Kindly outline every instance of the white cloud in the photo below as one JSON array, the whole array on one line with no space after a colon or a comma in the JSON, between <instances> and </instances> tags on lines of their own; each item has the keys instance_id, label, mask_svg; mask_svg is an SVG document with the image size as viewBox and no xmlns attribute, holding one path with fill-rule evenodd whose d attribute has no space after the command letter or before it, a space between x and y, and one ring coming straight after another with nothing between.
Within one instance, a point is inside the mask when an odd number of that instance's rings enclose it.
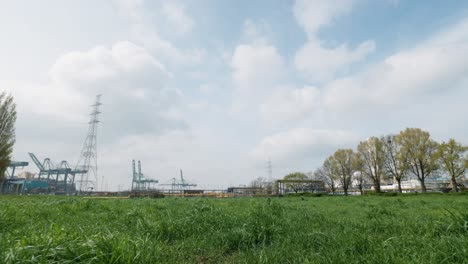
<instances>
[{"instance_id":1,"label":"white cloud","mask_svg":"<svg viewBox=\"0 0 468 264\"><path fill-rule=\"evenodd\" d=\"M204 94L209 94L214 93L212 92L216 89L215 88L212 84L203 83L205 84L201 84L199 87L200 92L202 92Z\"/></svg>"},{"instance_id":2,"label":"white cloud","mask_svg":"<svg viewBox=\"0 0 468 264\"><path fill-rule=\"evenodd\" d=\"M368 107L393 107L397 104L401 105L424 100L423 97L438 91L456 89L468 81L466 73L468 66L468 33L468 18L455 26L408 50L398 52L388 57L380 63L373 65L361 73L353 76L336 80L326 85L324 95L324 103L326 107L333 110L368 109Z\"/></svg>"},{"instance_id":3,"label":"white cloud","mask_svg":"<svg viewBox=\"0 0 468 264\"><path fill-rule=\"evenodd\" d=\"M248 20L244 21L243 28L243 38L244 38L246 42L264 44L268 44L269 40L272 36L273 34L272 30L269 25L269 24L264 21L255 21L250 19L246 19Z\"/></svg>"},{"instance_id":4,"label":"white cloud","mask_svg":"<svg viewBox=\"0 0 468 264\"><path fill-rule=\"evenodd\" d=\"M147 25L139 24L135 24L133 27L133 37L139 42L153 54L158 57L164 59L168 63L175 65L182 66L187 66L198 65L203 62L203 61L207 55L203 49L192 48L194 49L181 49L175 46L172 42L168 40L163 38L156 30L150 29Z\"/></svg>"},{"instance_id":5,"label":"white cloud","mask_svg":"<svg viewBox=\"0 0 468 264\"><path fill-rule=\"evenodd\" d=\"M314 37L318 31L320 29L324 26L331 24L338 17L347 13L352 10L353 4L357 1L353 0L296 0L293 10L295 16L300 26L304 28L304 29L310 37Z\"/></svg>"},{"instance_id":6,"label":"white cloud","mask_svg":"<svg viewBox=\"0 0 468 264\"><path fill-rule=\"evenodd\" d=\"M93 89L93 94L98 90L105 91L110 89L113 93L118 92L126 94L130 93L133 96L138 96L138 92L133 92L150 85L157 89L163 86L166 79L170 78L171 74L167 71L163 65L152 56L143 48L136 45L130 42L117 42L109 49L103 46L99 46L87 51L81 51L71 52L59 58L53 66L51 70L51 76L53 81L62 85L73 86L82 91L86 89ZM133 86L132 92L126 90L129 86ZM151 79L152 83L148 83L148 79ZM102 85L97 88L96 85Z\"/></svg>"},{"instance_id":7,"label":"white cloud","mask_svg":"<svg viewBox=\"0 0 468 264\"><path fill-rule=\"evenodd\" d=\"M164 1L162 4L162 12L170 23L172 29L174 29L179 34L185 34L191 30L194 26L194 22L192 18L187 14L185 6L180 3L173 1Z\"/></svg>"},{"instance_id":8,"label":"white cloud","mask_svg":"<svg viewBox=\"0 0 468 264\"><path fill-rule=\"evenodd\" d=\"M246 43L238 45L235 49L230 59L230 66L232 69L232 76L236 89L242 91L249 91L252 95L256 91L260 91L264 89L270 89L280 81L285 75L285 62L274 45L270 44L266 35L268 31L268 25L265 23L256 23L249 19L244 22L243 29L243 33Z\"/></svg>"},{"instance_id":9,"label":"white cloud","mask_svg":"<svg viewBox=\"0 0 468 264\"><path fill-rule=\"evenodd\" d=\"M233 79L238 89L247 89L251 90L256 89L260 89L275 83L280 80L284 73L284 63L282 58L278 53L274 46L261 44L244 44L237 46L231 60L231 66L233 70Z\"/></svg>"},{"instance_id":10,"label":"white cloud","mask_svg":"<svg viewBox=\"0 0 468 264\"><path fill-rule=\"evenodd\" d=\"M304 74L304 75L308 80L317 81L326 81L332 79L339 70L344 69L351 64L362 60L375 50L375 43L371 40L363 42L355 49L350 49L346 43L334 48L325 48L318 42L320 41L313 39L315 40L310 40L298 50L295 56L295 64L297 69Z\"/></svg>"},{"instance_id":11,"label":"white cloud","mask_svg":"<svg viewBox=\"0 0 468 264\"><path fill-rule=\"evenodd\" d=\"M325 130L299 127L301 128L295 128L276 134L265 137L251 152L251 156L255 159L259 160L263 160L267 157L270 157L275 160L292 160L296 158L305 159L311 159L318 155L322 157L325 154L334 150L339 147L346 147L357 142L357 137L352 132L339 130Z\"/></svg>"},{"instance_id":12,"label":"white cloud","mask_svg":"<svg viewBox=\"0 0 468 264\"><path fill-rule=\"evenodd\" d=\"M118 11L122 16L134 21L141 23L143 19L142 13L143 11L143 6L144 0L115 0L116 6Z\"/></svg>"},{"instance_id":13,"label":"white cloud","mask_svg":"<svg viewBox=\"0 0 468 264\"><path fill-rule=\"evenodd\" d=\"M316 110L320 108L320 91L315 87L307 86L297 89L287 87L276 91L263 102L260 106L260 112L264 121L268 123L277 123L296 122L302 120Z\"/></svg>"},{"instance_id":14,"label":"white cloud","mask_svg":"<svg viewBox=\"0 0 468 264\"><path fill-rule=\"evenodd\" d=\"M108 129L112 137L106 137L106 141L124 134L159 133L166 130L185 128L185 124L177 109L181 91L167 87L167 81L172 76L159 61L148 53L145 49L130 42L117 42L110 48L99 46L86 51L77 51L66 54L57 59L50 71L50 81L42 85L31 86L19 84L13 88L13 94L20 104L23 112L40 114L69 120L84 121L88 118L86 114L96 94L103 94L102 100L104 104L103 109L104 130Z\"/></svg>"},{"instance_id":15,"label":"white cloud","mask_svg":"<svg viewBox=\"0 0 468 264\"><path fill-rule=\"evenodd\" d=\"M169 30L163 32L170 36L175 35L182 35L188 33L193 27L195 22L188 13L184 5L174 1L166 1L156 2L158 12L152 13L146 12L145 0L117 0L116 4L120 14L129 20L133 40L147 49L153 54L168 64L182 66L188 66L197 65L201 63L206 55L204 50L195 48L191 49L183 49L179 48L165 36L161 34L165 25Z\"/></svg>"},{"instance_id":16,"label":"white cloud","mask_svg":"<svg viewBox=\"0 0 468 264\"><path fill-rule=\"evenodd\" d=\"M286 70L283 59L278 53L275 47L271 45L260 43L255 43L251 44L244 44L237 46L231 59L230 65L232 69L232 78L234 83L233 102L231 109L231 113L238 113L246 111L258 111L258 102L270 95L273 90L284 78Z\"/></svg>"},{"instance_id":17,"label":"white cloud","mask_svg":"<svg viewBox=\"0 0 468 264\"><path fill-rule=\"evenodd\" d=\"M351 64L361 61L371 53L375 51L375 42L371 40L364 41L354 49L349 48L347 44L342 44L335 47L329 47L325 46L324 41L320 40L317 35L319 30L325 26L332 24L335 19L351 11L352 8L356 1L350 0L316 0L312 1L302 0L297 0L293 9L295 17L298 23L304 30L307 33L308 39L304 45L296 52L294 61L297 70L302 73L307 80L311 81L322 82L330 80L341 70L345 70Z\"/></svg>"}]
</instances>

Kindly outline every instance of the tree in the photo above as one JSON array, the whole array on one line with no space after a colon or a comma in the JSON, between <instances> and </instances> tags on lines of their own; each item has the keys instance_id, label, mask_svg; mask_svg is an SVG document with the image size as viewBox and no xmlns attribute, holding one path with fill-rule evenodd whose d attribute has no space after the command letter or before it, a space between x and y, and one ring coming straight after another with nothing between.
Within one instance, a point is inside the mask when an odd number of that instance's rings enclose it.
<instances>
[{"instance_id":1,"label":"tree","mask_svg":"<svg viewBox=\"0 0 468 264\"><path fill-rule=\"evenodd\" d=\"M417 128L406 128L405 130L400 132L396 139L397 143L401 145L401 155L408 158L407 164L409 171L413 173L417 177L421 184L422 192L426 192L425 180L429 176L436 170L438 169L437 155L438 144L430 138L430 133Z\"/></svg>"},{"instance_id":2,"label":"tree","mask_svg":"<svg viewBox=\"0 0 468 264\"><path fill-rule=\"evenodd\" d=\"M353 175L353 181L354 181L356 186L357 186L359 190L361 195L365 194L364 193L364 185L368 183L368 179L366 175L362 172L362 168L360 171L356 171Z\"/></svg>"},{"instance_id":3,"label":"tree","mask_svg":"<svg viewBox=\"0 0 468 264\"><path fill-rule=\"evenodd\" d=\"M256 188L263 188L265 187L267 182L265 178L261 177L259 177L257 178L250 182L250 183L249 187Z\"/></svg>"},{"instance_id":4,"label":"tree","mask_svg":"<svg viewBox=\"0 0 468 264\"><path fill-rule=\"evenodd\" d=\"M328 159L324 162L323 166L315 170L313 174L316 179L324 182L332 192L332 194L335 194L336 192L337 185L338 181L336 177L333 173L331 168L332 168L330 163Z\"/></svg>"},{"instance_id":5,"label":"tree","mask_svg":"<svg viewBox=\"0 0 468 264\"><path fill-rule=\"evenodd\" d=\"M308 179L307 175L301 172L293 172L295 173L291 173L285 176L283 180L287 181L288 180L295 181L299 181L308 180ZM286 187L291 189L296 193L307 188L308 184L303 182L288 182L290 183L286 183Z\"/></svg>"},{"instance_id":6,"label":"tree","mask_svg":"<svg viewBox=\"0 0 468 264\"><path fill-rule=\"evenodd\" d=\"M363 180L361 176L365 176L373 181L374 188L377 193L381 193L381 180L384 176L384 169L385 157L384 144L379 138L375 137L371 137L365 141L360 142L358 146L358 154L361 160L362 169L361 173L365 175L358 175L361 179L361 184ZM361 186L362 189L362 183Z\"/></svg>"},{"instance_id":7,"label":"tree","mask_svg":"<svg viewBox=\"0 0 468 264\"><path fill-rule=\"evenodd\" d=\"M332 174L337 178L342 187L344 191L345 195L348 195L348 189L352 182L352 178L355 172L360 170L360 164L358 156L350 149L339 149L325 161L330 163L331 169Z\"/></svg>"},{"instance_id":8,"label":"tree","mask_svg":"<svg viewBox=\"0 0 468 264\"><path fill-rule=\"evenodd\" d=\"M12 96L7 94L3 92L0 95L0 181L4 180L6 170L10 162L11 156L13 150L13 146L15 142L15 133L16 111L16 107Z\"/></svg>"},{"instance_id":9,"label":"tree","mask_svg":"<svg viewBox=\"0 0 468 264\"><path fill-rule=\"evenodd\" d=\"M249 187L263 189L268 193L272 193L273 191L273 182L268 181L267 179L262 177L259 177L250 182Z\"/></svg>"},{"instance_id":10,"label":"tree","mask_svg":"<svg viewBox=\"0 0 468 264\"><path fill-rule=\"evenodd\" d=\"M466 155L468 148L467 146L464 146L453 139L451 139L447 142L440 143L438 150L437 155L440 161L442 169L450 175L454 193L455 192L458 192L457 178L463 176L467 168L468 161L468 157Z\"/></svg>"},{"instance_id":11,"label":"tree","mask_svg":"<svg viewBox=\"0 0 468 264\"><path fill-rule=\"evenodd\" d=\"M390 175L397 181L398 187L398 191L402 194L401 182L407 174L408 170L408 159L405 152L404 154L401 150L401 145L397 143L396 135L390 135L381 139L384 145L384 152L385 154L384 165L386 172Z\"/></svg>"}]
</instances>

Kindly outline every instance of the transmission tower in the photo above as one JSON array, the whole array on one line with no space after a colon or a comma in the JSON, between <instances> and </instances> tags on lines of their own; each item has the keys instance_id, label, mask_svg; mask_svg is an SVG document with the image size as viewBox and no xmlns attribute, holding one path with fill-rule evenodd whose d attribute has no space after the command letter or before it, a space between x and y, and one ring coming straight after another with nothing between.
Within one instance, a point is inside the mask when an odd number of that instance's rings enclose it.
<instances>
[{"instance_id":1,"label":"transmission tower","mask_svg":"<svg viewBox=\"0 0 468 264\"><path fill-rule=\"evenodd\" d=\"M271 182L272 180L272 163L270 158L268 158L266 169L267 169L268 177L268 181Z\"/></svg>"},{"instance_id":2,"label":"transmission tower","mask_svg":"<svg viewBox=\"0 0 468 264\"><path fill-rule=\"evenodd\" d=\"M85 170L87 173L82 174L78 182L78 188L80 192L85 191L90 191L98 189L98 178L97 145L97 126L99 122L100 122L98 118L100 113L99 109L101 105L100 98L101 100L101 95L97 95L95 103L91 106L92 110L90 114L90 120L88 123L89 126L87 135L83 144L79 160L76 166L77 169Z\"/></svg>"}]
</instances>

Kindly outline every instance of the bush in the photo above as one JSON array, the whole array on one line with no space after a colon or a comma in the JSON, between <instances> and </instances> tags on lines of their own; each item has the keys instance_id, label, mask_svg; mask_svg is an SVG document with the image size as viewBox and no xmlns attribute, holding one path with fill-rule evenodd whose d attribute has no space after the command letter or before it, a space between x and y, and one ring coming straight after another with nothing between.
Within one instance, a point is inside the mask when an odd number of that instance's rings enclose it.
<instances>
[{"instance_id":1,"label":"bush","mask_svg":"<svg viewBox=\"0 0 468 264\"><path fill-rule=\"evenodd\" d=\"M325 193L289 193L284 195L287 197L319 197L326 196L329 194Z\"/></svg>"}]
</instances>

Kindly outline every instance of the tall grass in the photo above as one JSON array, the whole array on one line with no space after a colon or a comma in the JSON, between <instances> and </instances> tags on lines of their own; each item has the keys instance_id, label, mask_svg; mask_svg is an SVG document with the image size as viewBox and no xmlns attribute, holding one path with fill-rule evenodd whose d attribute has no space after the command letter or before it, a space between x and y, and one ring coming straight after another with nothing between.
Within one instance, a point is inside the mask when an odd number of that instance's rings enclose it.
<instances>
[{"instance_id":1,"label":"tall grass","mask_svg":"<svg viewBox=\"0 0 468 264\"><path fill-rule=\"evenodd\" d=\"M214 199L182 198L111 200L97 200L74 197L32 196L25 197L13 196L0 196L0 263L217 263L221 262L248 263L468 263L468 196L428 196L420 195L404 197L314 197Z\"/></svg>"}]
</instances>

